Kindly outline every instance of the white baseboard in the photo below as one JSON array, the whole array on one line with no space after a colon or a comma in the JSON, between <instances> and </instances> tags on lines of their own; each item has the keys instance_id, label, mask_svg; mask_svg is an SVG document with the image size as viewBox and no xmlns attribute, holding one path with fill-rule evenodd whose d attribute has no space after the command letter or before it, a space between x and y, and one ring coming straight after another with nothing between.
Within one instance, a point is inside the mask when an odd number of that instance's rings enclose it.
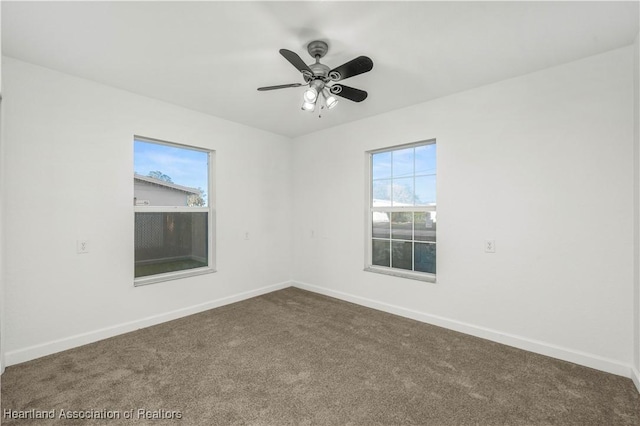
<instances>
[{"instance_id":1,"label":"white baseboard","mask_svg":"<svg viewBox=\"0 0 640 426\"><path fill-rule=\"evenodd\" d=\"M634 367L632 369L632 377L631 377L639 393L640 393L640 371Z\"/></svg>"},{"instance_id":2,"label":"white baseboard","mask_svg":"<svg viewBox=\"0 0 640 426\"><path fill-rule=\"evenodd\" d=\"M156 315L125 323L119 324L93 331L72 336L4 353L6 362L2 365L10 366L83 345L162 323L215 308L230 304L289 287L292 286L292 282L285 282L268 286L195 305Z\"/></svg>"},{"instance_id":3,"label":"white baseboard","mask_svg":"<svg viewBox=\"0 0 640 426\"><path fill-rule=\"evenodd\" d=\"M625 377L632 377L640 392L638 372L632 372L632 366L620 362L595 355L558 346L470 324L393 305L306 283L293 281L292 286L302 289L332 297L385 312L408 318L482 338L532 352L570 362Z\"/></svg>"}]
</instances>

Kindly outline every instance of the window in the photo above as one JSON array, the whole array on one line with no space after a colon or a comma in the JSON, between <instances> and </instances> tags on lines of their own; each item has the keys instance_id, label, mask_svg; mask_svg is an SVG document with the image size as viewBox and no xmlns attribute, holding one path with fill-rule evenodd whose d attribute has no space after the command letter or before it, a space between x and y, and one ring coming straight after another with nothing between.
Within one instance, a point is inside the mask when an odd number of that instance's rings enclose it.
<instances>
[{"instance_id":1,"label":"window","mask_svg":"<svg viewBox=\"0 0 640 426\"><path fill-rule=\"evenodd\" d=\"M367 222L367 256L365 270L430 281L435 281L436 267L436 145L435 140L423 142L386 149L368 152L369 160L369 208Z\"/></svg>"},{"instance_id":2,"label":"window","mask_svg":"<svg viewBox=\"0 0 640 426\"><path fill-rule=\"evenodd\" d=\"M213 206L211 177L214 152L211 151L143 138L134 137L134 205L135 225L134 276L136 286L214 271L213 258Z\"/></svg>"}]
</instances>

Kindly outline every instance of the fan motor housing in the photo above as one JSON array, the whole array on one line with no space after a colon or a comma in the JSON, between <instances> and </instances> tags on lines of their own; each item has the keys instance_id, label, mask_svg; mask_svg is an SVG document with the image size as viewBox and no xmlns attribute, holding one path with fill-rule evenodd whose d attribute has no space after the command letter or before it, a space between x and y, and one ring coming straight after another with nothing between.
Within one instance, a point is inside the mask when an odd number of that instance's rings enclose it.
<instances>
[{"instance_id":1,"label":"fan motor housing","mask_svg":"<svg viewBox=\"0 0 640 426\"><path fill-rule=\"evenodd\" d=\"M315 64L310 64L309 67L312 71L315 77L318 78L327 79L330 69L329 67L323 64L319 63L313 63Z\"/></svg>"}]
</instances>

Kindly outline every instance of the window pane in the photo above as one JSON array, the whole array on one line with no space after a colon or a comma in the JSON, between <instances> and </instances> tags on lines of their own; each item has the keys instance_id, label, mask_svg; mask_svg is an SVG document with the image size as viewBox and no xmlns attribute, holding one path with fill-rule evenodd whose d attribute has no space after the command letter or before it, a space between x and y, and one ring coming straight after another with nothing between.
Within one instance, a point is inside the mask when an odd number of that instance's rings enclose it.
<instances>
[{"instance_id":1,"label":"window pane","mask_svg":"<svg viewBox=\"0 0 640 426\"><path fill-rule=\"evenodd\" d=\"M134 204L146 206L208 206L208 201L206 190L208 186L208 153L192 149L138 140L134 140Z\"/></svg>"},{"instance_id":2,"label":"window pane","mask_svg":"<svg viewBox=\"0 0 640 426\"><path fill-rule=\"evenodd\" d=\"M372 188L372 207L387 206L391 206L391 180L381 180L377 181L373 181Z\"/></svg>"},{"instance_id":3,"label":"window pane","mask_svg":"<svg viewBox=\"0 0 640 426\"><path fill-rule=\"evenodd\" d=\"M135 277L145 276L208 266L208 232L207 228L208 218L208 212L169 212L165 213L157 212L135 212Z\"/></svg>"},{"instance_id":4,"label":"window pane","mask_svg":"<svg viewBox=\"0 0 640 426\"><path fill-rule=\"evenodd\" d=\"M391 152L381 152L383 153L372 154L372 177L374 180L379 179L386 179L391 178Z\"/></svg>"},{"instance_id":5,"label":"window pane","mask_svg":"<svg viewBox=\"0 0 640 426\"><path fill-rule=\"evenodd\" d=\"M384 266L392 269L431 273L435 274L436 244L436 147L435 140L391 149L371 155L371 195L370 206L373 210L372 217L371 239L372 265Z\"/></svg>"},{"instance_id":6,"label":"window pane","mask_svg":"<svg viewBox=\"0 0 640 426\"><path fill-rule=\"evenodd\" d=\"M415 243L415 270L421 272L433 273L434 275L436 272L436 244L422 243Z\"/></svg>"},{"instance_id":7,"label":"window pane","mask_svg":"<svg viewBox=\"0 0 640 426\"><path fill-rule=\"evenodd\" d=\"M393 179L393 206L410 206L414 205L414 197L413 178L407 178L403 179Z\"/></svg>"},{"instance_id":8,"label":"window pane","mask_svg":"<svg viewBox=\"0 0 640 426\"><path fill-rule=\"evenodd\" d=\"M431 175L436 174L436 144L430 144L425 146L415 147L415 176L424 175Z\"/></svg>"},{"instance_id":9,"label":"window pane","mask_svg":"<svg viewBox=\"0 0 640 426\"><path fill-rule=\"evenodd\" d=\"M415 193L416 205L432 205L436 203L436 175L432 176L415 177Z\"/></svg>"},{"instance_id":10,"label":"window pane","mask_svg":"<svg viewBox=\"0 0 640 426\"><path fill-rule=\"evenodd\" d=\"M372 240L372 265L384 266L389 267L390 265L390 240Z\"/></svg>"},{"instance_id":11,"label":"window pane","mask_svg":"<svg viewBox=\"0 0 640 426\"><path fill-rule=\"evenodd\" d=\"M413 232L413 212L391 212L391 222L392 238L395 239L411 240Z\"/></svg>"},{"instance_id":12,"label":"window pane","mask_svg":"<svg viewBox=\"0 0 640 426\"><path fill-rule=\"evenodd\" d=\"M436 242L436 212L416 212L414 222L414 239L417 241L429 241Z\"/></svg>"},{"instance_id":13,"label":"window pane","mask_svg":"<svg viewBox=\"0 0 640 426\"><path fill-rule=\"evenodd\" d=\"M413 247L413 243L411 242L392 241L392 267L395 268L411 270L412 268Z\"/></svg>"},{"instance_id":14,"label":"window pane","mask_svg":"<svg viewBox=\"0 0 640 426\"><path fill-rule=\"evenodd\" d=\"M372 236L375 238L389 238L390 234L390 226L389 213L385 212L372 212Z\"/></svg>"},{"instance_id":15,"label":"window pane","mask_svg":"<svg viewBox=\"0 0 640 426\"><path fill-rule=\"evenodd\" d=\"M403 150L392 151L393 165L393 178L398 178L409 177L413 176L414 172L414 148L401 149Z\"/></svg>"}]
</instances>

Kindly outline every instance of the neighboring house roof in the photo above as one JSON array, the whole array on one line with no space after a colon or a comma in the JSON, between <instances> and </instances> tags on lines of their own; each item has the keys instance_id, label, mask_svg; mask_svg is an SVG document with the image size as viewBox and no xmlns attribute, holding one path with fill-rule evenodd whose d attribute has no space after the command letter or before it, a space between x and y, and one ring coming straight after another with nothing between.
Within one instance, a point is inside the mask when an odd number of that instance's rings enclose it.
<instances>
[{"instance_id":1,"label":"neighboring house roof","mask_svg":"<svg viewBox=\"0 0 640 426\"><path fill-rule=\"evenodd\" d=\"M134 180L137 180L169 188L191 194L198 194L200 193L198 189L179 185L169 182L147 176L140 175L138 174L134 174Z\"/></svg>"}]
</instances>

